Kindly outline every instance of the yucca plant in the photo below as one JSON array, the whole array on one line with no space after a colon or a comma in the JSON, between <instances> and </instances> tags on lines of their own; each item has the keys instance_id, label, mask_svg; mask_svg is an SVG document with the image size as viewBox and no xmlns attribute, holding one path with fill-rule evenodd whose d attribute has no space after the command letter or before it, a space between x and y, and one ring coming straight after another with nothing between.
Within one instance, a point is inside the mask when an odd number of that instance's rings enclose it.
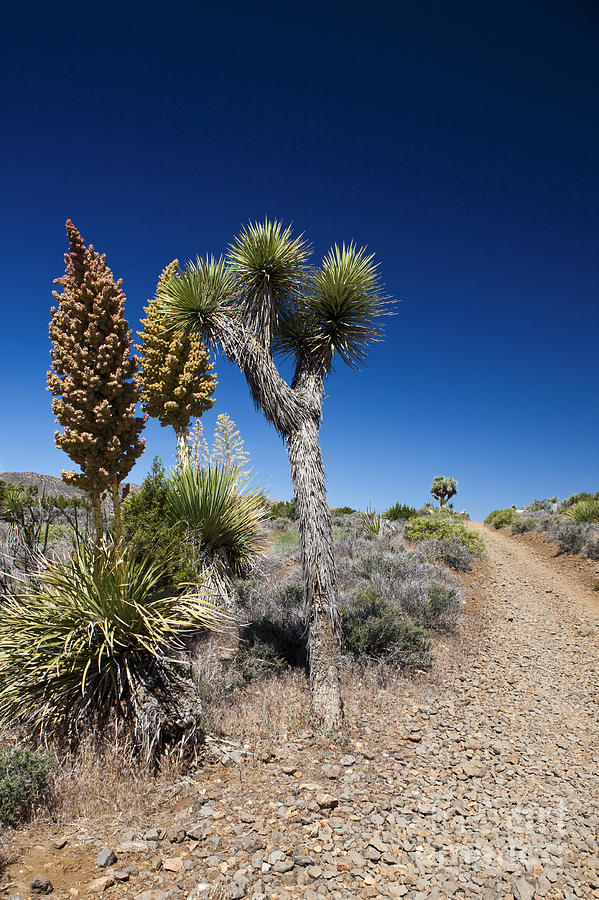
<instances>
[{"instance_id":1,"label":"yucca plant","mask_svg":"<svg viewBox=\"0 0 599 900\"><path fill-rule=\"evenodd\" d=\"M360 518L362 527L366 535L373 537L378 537L381 533L383 522L382 516L371 509L369 509L365 512L361 513Z\"/></svg>"},{"instance_id":2,"label":"yucca plant","mask_svg":"<svg viewBox=\"0 0 599 900\"><path fill-rule=\"evenodd\" d=\"M356 368L364 363L369 345L382 337L380 318L391 311L383 295L377 267L372 255L352 244L333 247L317 268L309 266L310 248L302 236L294 237L290 229L268 219L246 226L230 246L227 259L208 258L192 263L160 290L164 312L173 329L181 328L220 348L226 357L238 366L246 378L254 402L281 435L288 449L301 541L309 633L310 685L313 710L328 731L340 728L343 716L340 683L339 607L330 512L327 504L324 469L319 438L325 382L336 359ZM289 358L296 369L290 384L282 377L275 360L277 356Z\"/></svg>"},{"instance_id":3,"label":"yucca plant","mask_svg":"<svg viewBox=\"0 0 599 900\"><path fill-rule=\"evenodd\" d=\"M196 588L177 596L164 589L164 566L148 560L142 561L105 539L97 544L79 542L68 562L49 564L18 595L3 598L0 638L0 724L19 722L41 738L62 733L76 739L83 724L100 726L113 718L130 729L139 746L149 755L165 741L179 737L197 726L199 708L195 708L190 686L175 658L189 632L195 629L219 629L225 615Z\"/></svg>"},{"instance_id":4,"label":"yucca plant","mask_svg":"<svg viewBox=\"0 0 599 900\"><path fill-rule=\"evenodd\" d=\"M173 523L181 523L187 528L190 540L197 550L200 564L208 568L215 566L224 574L242 575L252 560L265 546L264 522L267 512L263 493L258 489L250 489L248 477L241 474L240 468L221 463L204 466L189 465L172 471L168 484L166 519Z\"/></svg>"},{"instance_id":5,"label":"yucca plant","mask_svg":"<svg viewBox=\"0 0 599 900\"><path fill-rule=\"evenodd\" d=\"M579 522L595 522L599 521L599 500L591 499L578 501L566 511L566 516Z\"/></svg>"}]
</instances>

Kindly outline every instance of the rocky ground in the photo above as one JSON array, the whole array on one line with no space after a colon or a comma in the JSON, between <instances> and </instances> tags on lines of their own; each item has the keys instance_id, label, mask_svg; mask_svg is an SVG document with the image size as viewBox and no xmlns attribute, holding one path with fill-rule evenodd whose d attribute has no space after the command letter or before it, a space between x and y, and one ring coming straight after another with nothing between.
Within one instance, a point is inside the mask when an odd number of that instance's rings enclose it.
<instances>
[{"instance_id":1,"label":"rocky ground","mask_svg":"<svg viewBox=\"0 0 599 900\"><path fill-rule=\"evenodd\" d=\"M548 898L599 897L599 664L599 599L582 583L530 546L476 524L488 546L487 560L470 582L471 592L460 645L441 652L441 663L430 676L377 689L370 685L349 701L347 741L335 744L305 727L242 747L220 741L213 745L212 761L196 777L181 780L148 802L144 824L130 822L122 809L101 821L33 825L15 835L12 862L0 878L3 896L52 893L57 900L103 894L110 900L180 900L207 898L410 898Z\"/></svg>"}]
</instances>

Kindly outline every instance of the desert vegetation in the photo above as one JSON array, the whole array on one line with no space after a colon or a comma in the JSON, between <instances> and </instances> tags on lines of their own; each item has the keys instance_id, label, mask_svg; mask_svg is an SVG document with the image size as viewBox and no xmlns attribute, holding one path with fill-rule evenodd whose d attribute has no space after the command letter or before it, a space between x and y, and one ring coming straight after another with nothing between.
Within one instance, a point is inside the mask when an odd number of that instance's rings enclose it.
<instances>
[{"instance_id":1,"label":"desert vegetation","mask_svg":"<svg viewBox=\"0 0 599 900\"><path fill-rule=\"evenodd\" d=\"M571 554L581 554L595 561L599 561L599 493L579 492L560 500L556 496L546 499L535 499L527 506L519 510L514 506L504 509L493 510L486 518L485 522L497 529L509 527L513 535L534 531L545 534L550 541L554 542L562 553Z\"/></svg>"},{"instance_id":2,"label":"desert vegetation","mask_svg":"<svg viewBox=\"0 0 599 900\"><path fill-rule=\"evenodd\" d=\"M313 720L326 732L343 727L342 682L353 671L373 671L381 684L397 672L421 674L434 664L436 635L453 631L464 600L459 573L469 571L484 545L447 502L458 489L454 479L436 478L431 489L440 506L415 508L396 501L382 512L327 505L318 435L325 384L335 358L353 367L364 360L368 345L382 336L379 319L389 312L372 255L353 246L333 247L318 269L308 265L310 246L276 221L245 227L222 259L205 258L181 268L176 260L163 270L142 322L134 356L121 281L115 281L106 261L67 221L66 271L51 315L52 363L47 380L59 426L55 441L81 470L62 472L64 491L26 481L0 481L0 532L2 551L0 671L0 821L13 825L51 797L56 761L117 747L150 772L177 758L180 766L194 765L207 727L214 728L216 710L243 705L248 688L268 695L273 678L307 683ZM294 486L294 499L271 501L253 481L250 458L236 424L221 412L210 442L200 417L215 404L217 381L209 350L217 347L243 370L256 404L287 443ZM168 470L157 456L143 484L133 489L124 481L146 446L142 434L148 415L175 431L177 464ZM293 359L296 373L289 385L275 368L276 357Z\"/></svg>"}]
</instances>

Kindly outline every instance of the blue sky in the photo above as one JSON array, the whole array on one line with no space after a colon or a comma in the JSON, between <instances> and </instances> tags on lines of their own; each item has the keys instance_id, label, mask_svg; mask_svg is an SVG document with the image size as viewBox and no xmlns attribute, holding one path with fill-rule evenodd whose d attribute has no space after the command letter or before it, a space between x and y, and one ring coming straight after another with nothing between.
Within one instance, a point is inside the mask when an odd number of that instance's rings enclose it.
<instances>
[{"instance_id":1,"label":"blue sky","mask_svg":"<svg viewBox=\"0 0 599 900\"><path fill-rule=\"evenodd\" d=\"M331 504L384 509L394 501L422 504L435 474L452 474L460 483L456 504L480 517L493 507L599 486L599 394L597 374L599 335L599 121L596 98L599 77L599 8L589 0L508 0L500 5L473 2L368 3L356 9L341 3L267 3L169 5L161 15L140 4L93 7L12 6L3 20L0 254L2 258L0 353L3 423L0 435L0 470L58 472L70 462L53 444L54 423L45 387L52 280L63 272L64 220L70 216L88 241L106 253L113 272L124 279L128 318L134 331L161 268L172 259L222 251L244 222L267 215L293 223L313 241L316 259L334 242L354 240L376 251L388 292L402 301L363 373L338 369L328 382L322 438ZM251 404L243 377L219 359L217 404L204 421L209 432L219 411L232 415L246 440L258 478L279 499L292 495L285 447ZM156 454L172 462L173 435L153 421L146 430L147 450L131 475L140 482Z\"/></svg>"}]
</instances>

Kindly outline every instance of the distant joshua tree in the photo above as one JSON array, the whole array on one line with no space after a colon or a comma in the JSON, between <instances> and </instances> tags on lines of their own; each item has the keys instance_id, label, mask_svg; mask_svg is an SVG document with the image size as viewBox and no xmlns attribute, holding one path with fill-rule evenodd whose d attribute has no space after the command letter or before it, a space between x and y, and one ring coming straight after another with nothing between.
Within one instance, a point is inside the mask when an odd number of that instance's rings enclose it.
<instances>
[{"instance_id":1,"label":"distant joshua tree","mask_svg":"<svg viewBox=\"0 0 599 900\"><path fill-rule=\"evenodd\" d=\"M82 236L69 219L65 225L71 250L65 254L66 274L53 282L63 287L62 293L52 292L58 307L53 307L50 328L52 365L47 375L48 390L54 395L52 407L58 423L64 427L63 433L55 432L55 443L81 468L81 472L62 472L63 481L83 489L91 498L97 538L101 538L103 531L101 496L106 490L112 494L115 518L115 535L120 539L121 529L119 486L144 450L145 441L139 437L147 418L134 415L139 393L134 381L135 363L131 356L131 332L124 317L125 296L121 288L123 279L116 282L103 254L96 252L92 244L86 248Z\"/></svg>"},{"instance_id":2,"label":"distant joshua tree","mask_svg":"<svg viewBox=\"0 0 599 900\"><path fill-rule=\"evenodd\" d=\"M309 628L310 683L313 710L327 729L338 729L343 719L339 667L340 653L338 595L331 526L319 438L325 379L330 374L335 356L355 369L365 360L368 344L381 338L380 316L390 312L388 301L382 295L376 264L364 248L358 249L353 245L332 248L317 269L308 266L310 248L302 236L296 237L278 221L248 224L231 244L226 258L199 258L163 285L158 294L173 329L180 328L219 348L245 375L255 404L278 431L288 448L300 532ZM283 379L274 361L277 354L292 361L296 371L290 384Z\"/></svg>"},{"instance_id":3,"label":"distant joshua tree","mask_svg":"<svg viewBox=\"0 0 599 900\"><path fill-rule=\"evenodd\" d=\"M179 460L184 463L188 458L188 428L192 417L199 417L213 406L215 401L213 397L217 381L207 350L196 340L187 335L169 333L159 302L153 298L145 308L146 318L141 320L142 330L137 333L141 341L136 347L139 369L138 380L140 387L142 408L148 415L158 419L162 427L170 425L175 431ZM157 290L170 278L178 272L178 260L174 260L164 269L159 278Z\"/></svg>"},{"instance_id":4,"label":"distant joshua tree","mask_svg":"<svg viewBox=\"0 0 599 900\"><path fill-rule=\"evenodd\" d=\"M438 500L441 508L445 507L447 503L457 492L458 484L456 480L450 477L440 475L436 476L431 486L431 493L434 499Z\"/></svg>"}]
</instances>

